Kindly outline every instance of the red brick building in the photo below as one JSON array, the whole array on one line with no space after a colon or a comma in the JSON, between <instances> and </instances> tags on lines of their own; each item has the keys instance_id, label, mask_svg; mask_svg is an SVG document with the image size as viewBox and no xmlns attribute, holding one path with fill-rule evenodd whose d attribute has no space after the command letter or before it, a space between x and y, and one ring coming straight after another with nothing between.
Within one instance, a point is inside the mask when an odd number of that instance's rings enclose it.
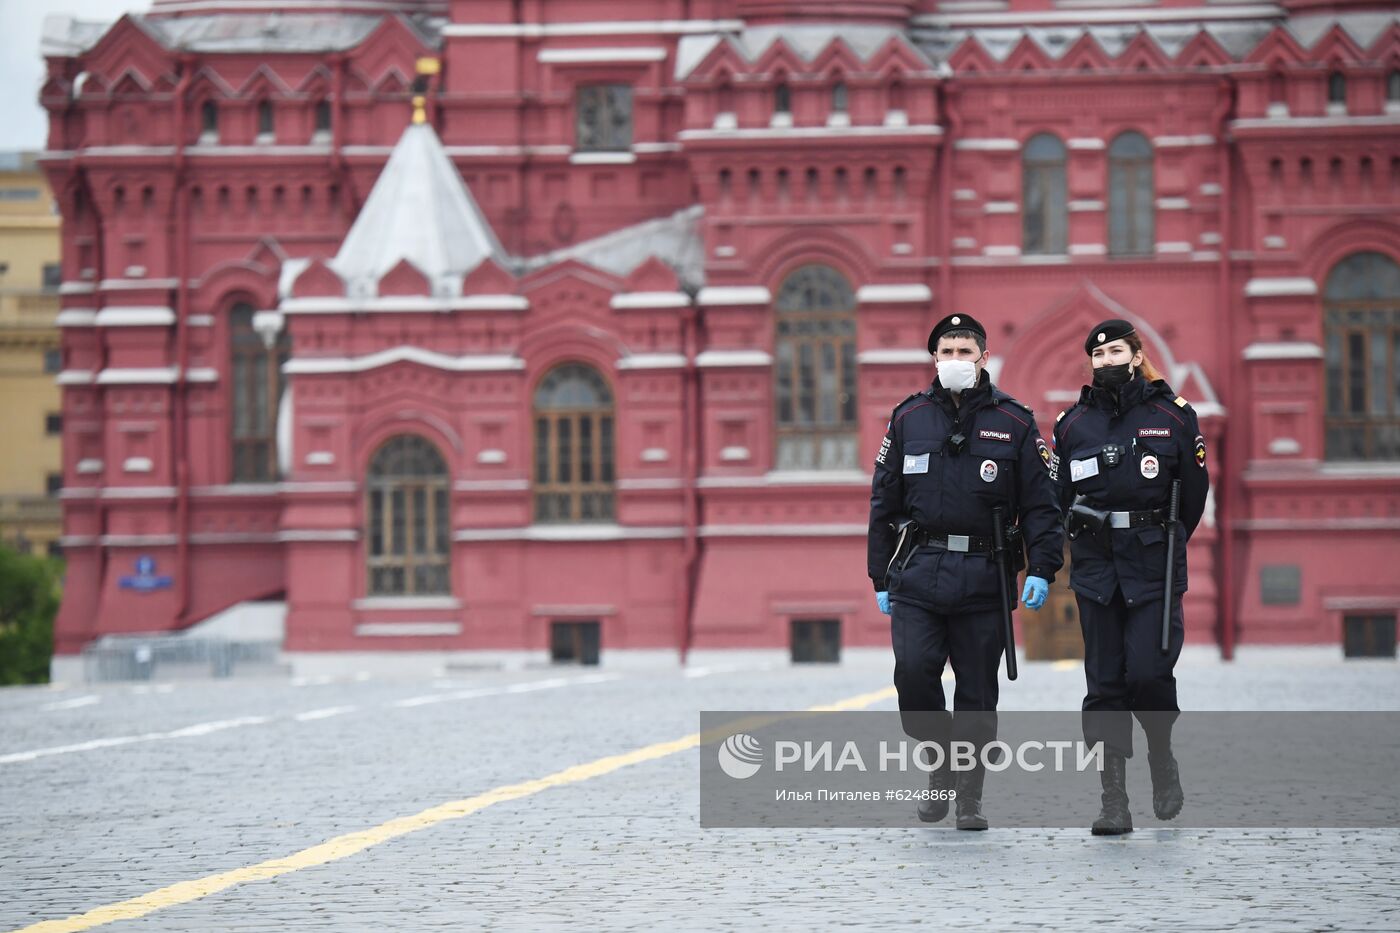
<instances>
[{"instance_id":1,"label":"red brick building","mask_svg":"<svg viewBox=\"0 0 1400 933\"><path fill-rule=\"evenodd\" d=\"M737 647L799 650L888 643L862 567L870 466L891 407L932 379L924 339L932 320L960 308L987 322L997 382L1036 408L1044 432L1085 379L1082 333L1109 315L1137 321L1154 361L1200 413L1216 478L1212 504L1191 549L1188 637L1222 643L1394 641L1400 520L1400 28L1391 3L1032 0L550 0L286 0L157 0L148 13L100 26L53 18L46 27L48 150L42 158L64 214L63 280L66 595L56 633L61 657L105 633L183 628L243 600L285 600L288 651L457 651L476 658L635 653Z\"/></svg>"}]
</instances>

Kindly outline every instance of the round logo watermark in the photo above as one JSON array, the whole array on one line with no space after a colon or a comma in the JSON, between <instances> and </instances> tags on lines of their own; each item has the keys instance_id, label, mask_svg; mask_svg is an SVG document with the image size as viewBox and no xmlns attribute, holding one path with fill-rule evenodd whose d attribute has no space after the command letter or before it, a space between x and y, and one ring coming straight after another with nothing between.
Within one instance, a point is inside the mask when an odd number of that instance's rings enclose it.
<instances>
[{"instance_id":1,"label":"round logo watermark","mask_svg":"<svg viewBox=\"0 0 1400 933\"><path fill-rule=\"evenodd\" d=\"M763 753L761 745L753 736L743 733L736 733L725 740L718 750L718 760L721 768L730 778L743 779L751 777L760 769L763 759Z\"/></svg>"}]
</instances>

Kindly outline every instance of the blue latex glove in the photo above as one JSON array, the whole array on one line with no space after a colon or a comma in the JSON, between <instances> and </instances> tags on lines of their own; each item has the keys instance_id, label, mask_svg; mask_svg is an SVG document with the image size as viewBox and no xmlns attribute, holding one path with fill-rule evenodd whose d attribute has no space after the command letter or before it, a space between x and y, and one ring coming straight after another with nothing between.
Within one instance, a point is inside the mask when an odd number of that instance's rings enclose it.
<instances>
[{"instance_id":1,"label":"blue latex glove","mask_svg":"<svg viewBox=\"0 0 1400 933\"><path fill-rule=\"evenodd\" d=\"M1038 610L1045 602L1048 595L1049 582L1039 576L1027 576L1021 599L1030 610Z\"/></svg>"},{"instance_id":2,"label":"blue latex glove","mask_svg":"<svg viewBox=\"0 0 1400 933\"><path fill-rule=\"evenodd\" d=\"M881 613L887 615L891 615L891 608L889 595L888 591L881 591L876 593L877 604Z\"/></svg>"}]
</instances>

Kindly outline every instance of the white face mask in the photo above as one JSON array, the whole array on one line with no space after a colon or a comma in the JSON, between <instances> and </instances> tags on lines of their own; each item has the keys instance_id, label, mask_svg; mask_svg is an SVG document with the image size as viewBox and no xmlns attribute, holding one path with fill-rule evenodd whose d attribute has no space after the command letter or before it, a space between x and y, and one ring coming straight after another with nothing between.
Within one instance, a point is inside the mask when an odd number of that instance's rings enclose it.
<instances>
[{"instance_id":1,"label":"white face mask","mask_svg":"<svg viewBox=\"0 0 1400 933\"><path fill-rule=\"evenodd\" d=\"M950 392L957 393L976 386L978 375L975 362L964 360L938 361L937 366L938 379L941 385Z\"/></svg>"}]
</instances>

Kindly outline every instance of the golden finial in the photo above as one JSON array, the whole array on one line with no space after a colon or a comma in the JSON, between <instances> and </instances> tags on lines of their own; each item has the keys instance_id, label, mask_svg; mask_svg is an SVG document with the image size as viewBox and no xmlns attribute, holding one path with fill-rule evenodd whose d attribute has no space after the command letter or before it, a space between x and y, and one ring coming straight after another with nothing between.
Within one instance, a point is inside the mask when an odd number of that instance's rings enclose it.
<instances>
[{"instance_id":1,"label":"golden finial","mask_svg":"<svg viewBox=\"0 0 1400 933\"><path fill-rule=\"evenodd\" d=\"M428 77L439 74L441 62L437 59L429 57L421 57L416 60L415 68L417 75L413 89L415 93L412 99L413 109L412 123L417 124L422 124L426 122L426 93Z\"/></svg>"}]
</instances>

